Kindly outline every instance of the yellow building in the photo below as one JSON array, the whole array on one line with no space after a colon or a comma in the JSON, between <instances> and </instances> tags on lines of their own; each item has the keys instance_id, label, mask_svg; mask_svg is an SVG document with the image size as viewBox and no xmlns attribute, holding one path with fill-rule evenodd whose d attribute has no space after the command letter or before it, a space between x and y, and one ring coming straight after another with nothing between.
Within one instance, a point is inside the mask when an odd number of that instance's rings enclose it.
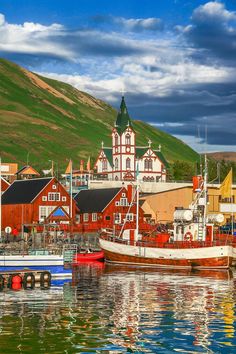
<instances>
[{"instance_id":1,"label":"yellow building","mask_svg":"<svg viewBox=\"0 0 236 354\"><path fill-rule=\"evenodd\" d=\"M140 198L142 201L142 207L146 215L150 215L152 219L156 222L160 222L164 223L173 221L173 215L176 207L188 208L191 203L193 199L195 194L191 186L185 186L183 187L179 187L175 189L163 191L151 195L147 195ZM236 215L236 204L231 204L230 205L230 200L222 200L219 189L220 185L208 185L208 213L223 213L225 217L225 222L229 222L231 218L231 215ZM236 187L233 186L232 191L232 199L233 203L234 203L236 194Z\"/></svg>"}]
</instances>

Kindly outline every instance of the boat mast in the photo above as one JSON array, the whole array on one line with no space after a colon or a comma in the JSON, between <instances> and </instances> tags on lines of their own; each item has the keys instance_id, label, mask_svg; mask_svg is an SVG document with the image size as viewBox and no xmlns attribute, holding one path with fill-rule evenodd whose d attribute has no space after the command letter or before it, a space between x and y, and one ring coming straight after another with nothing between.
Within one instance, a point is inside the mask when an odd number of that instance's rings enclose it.
<instances>
[{"instance_id":1,"label":"boat mast","mask_svg":"<svg viewBox=\"0 0 236 354\"><path fill-rule=\"evenodd\" d=\"M2 169L1 156L0 158L0 239L1 241L2 234L1 229L2 231Z\"/></svg>"},{"instance_id":2,"label":"boat mast","mask_svg":"<svg viewBox=\"0 0 236 354\"><path fill-rule=\"evenodd\" d=\"M207 188L208 172L207 157L205 153L204 159L205 157L204 165L205 163L204 174L204 182L203 186L204 198L204 203L203 220L203 235L205 240L206 234L206 229L207 211Z\"/></svg>"},{"instance_id":3,"label":"boat mast","mask_svg":"<svg viewBox=\"0 0 236 354\"><path fill-rule=\"evenodd\" d=\"M139 228L139 184L137 180L136 193L136 224L135 235L135 239L138 240Z\"/></svg>"}]
</instances>

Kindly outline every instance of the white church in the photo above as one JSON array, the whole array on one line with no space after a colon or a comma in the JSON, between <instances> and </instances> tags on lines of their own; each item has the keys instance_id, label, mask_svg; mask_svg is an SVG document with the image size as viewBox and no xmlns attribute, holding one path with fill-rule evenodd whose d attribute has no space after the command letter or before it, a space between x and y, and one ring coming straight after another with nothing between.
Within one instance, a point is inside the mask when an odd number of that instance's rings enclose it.
<instances>
[{"instance_id":1,"label":"white church","mask_svg":"<svg viewBox=\"0 0 236 354\"><path fill-rule=\"evenodd\" d=\"M158 149L152 149L152 143L149 139L148 146L140 147L136 145L136 134L132 125L132 122L129 116L124 97L122 97L120 108L112 133L112 147L105 147L102 142L102 147L94 167L98 175L99 175L105 179L116 181L133 181L137 179L144 182L166 182L166 169L168 164L161 152L161 146L159 145Z\"/></svg>"}]
</instances>

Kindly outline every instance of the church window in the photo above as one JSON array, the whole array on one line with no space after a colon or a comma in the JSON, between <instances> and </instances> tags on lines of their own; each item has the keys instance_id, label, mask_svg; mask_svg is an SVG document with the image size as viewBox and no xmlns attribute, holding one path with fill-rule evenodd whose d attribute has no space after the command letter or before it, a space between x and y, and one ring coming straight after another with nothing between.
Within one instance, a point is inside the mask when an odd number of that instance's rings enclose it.
<instances>
[{"instance_id":1,"label":"church window","mask_svg":"<svg viewBox=\"0 0 236 354\"><path fill-rule=\"evenodd\" d=\"M118 145L118 135L116 133L115 138L115 145Z\"/></svg>"},{"instance_id":2,"label":"church window","mask_svg":"<svg viewBox=\"0 0 236 354\"><path fill-rule=\"evenodd\" d=\"M130 134L126 134L125 137L125 143L126 145L130 145L131 143L131 138Z\"/></svg>"},{"instance_id":3,"label":"church window","mask_svg":"<svg viewBox=\"0 0 236 354\"><path fill-rule=\"evenodd\" d=\"M126 161L126 169L130 169L131 167L131 162L130 158L127 158Z\"/></svg>"},{"instance_id":4,"label":"church window","mask_svg":"<svg viewBox=\"0 0 236 354\"><path fill-rule=\"evenodd\" d=\"M103 159L102 162L102 171L106 171L107 169L107 159Z\"/></svg>"},{"instance_id":5,"label":"church window","mask_svg":"<svg viewBox=\"0 0 236 354\"><path fill-rule=\"evenodd\" d=\"M147 157L144 161L144 169L147 170L152 170L153 168L153 163L152 159L147 159Z\"/></svg>"},{"instance_id":6,"label":"church window","mask_svg":"<svg viewBox=\"0 0 236 354\"><path fill-rule=\"evenodd\" d=\"M118 170L118 159L116 157L115 162L115 170Z\"/></svg>"},{"instance_id":7,"label":"church window","mask_svg":"<svg viewBox=\"0 0 236 354\"><path fill-rule=\"evenodd\" d=\"M153 168L153 163L152 159L149 159L149 170L152 170Z\"/></svg>"}]
</instances>

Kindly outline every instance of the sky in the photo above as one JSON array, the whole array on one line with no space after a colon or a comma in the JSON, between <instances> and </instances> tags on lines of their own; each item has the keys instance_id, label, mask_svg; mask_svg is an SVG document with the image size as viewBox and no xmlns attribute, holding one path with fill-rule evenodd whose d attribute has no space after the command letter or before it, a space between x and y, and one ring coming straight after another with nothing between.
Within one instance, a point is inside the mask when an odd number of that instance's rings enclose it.
<instances>
[{"instance_id":1,"label":"sky","mask_svg":"<svg viewBox=\"0 0 236 354\"><path fill-rule=\"evenodd\" d=\"M124 93L129 112L132 118L142 120L179 138L199 152L214 151L236 151L236 0L214 1L186 0L50 0L0 0L0 57L11 60L28 69L45 76L66 82L105 101L117 108Z\"/></svg>"}]
</instances>

